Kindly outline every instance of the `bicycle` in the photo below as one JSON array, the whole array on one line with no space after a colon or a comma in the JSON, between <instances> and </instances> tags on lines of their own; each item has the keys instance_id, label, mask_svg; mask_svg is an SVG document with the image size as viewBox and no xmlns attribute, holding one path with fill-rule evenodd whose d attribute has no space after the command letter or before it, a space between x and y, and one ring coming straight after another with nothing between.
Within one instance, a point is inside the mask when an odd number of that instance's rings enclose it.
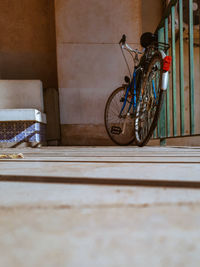
<instances>
[{"instance_id":1,"label":"bicycle","mask_svg":"<svg viewBox=\"0 0 200 267\"><path fill-rule=\"evenodd\" d=\"M165 54L169 48L169 44L162 43L157 41L157 36L150 33L144 33L141 37L141 45L146 49L142 52L136 49L131 48L126 42L126 37L124 34L119 43L120 47L129 70L130 78L125 75L125 81L126 83L112 92L107 101L104 114L105 127L108 134L112 141L119 145L130 145L134 140L137 146L144 146L149 141L157 125L158 120L165 92L167 88L168 80L168 73L171 61L171 58ZM125 56L123 52L123 49L127 50L132 56L134 63L134 70L132 76ZM139 61L138 54L143 55ZM133 52L135 56L132 55Z\"/></svg>"}]
</instances>

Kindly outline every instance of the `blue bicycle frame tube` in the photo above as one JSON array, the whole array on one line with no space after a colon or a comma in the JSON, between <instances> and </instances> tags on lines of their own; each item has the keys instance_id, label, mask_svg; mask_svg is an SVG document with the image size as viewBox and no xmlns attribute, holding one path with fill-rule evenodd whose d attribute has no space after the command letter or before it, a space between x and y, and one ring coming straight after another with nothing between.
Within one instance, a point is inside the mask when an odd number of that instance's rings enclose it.
<instances>
[{"instance_id":1,"label":"blue bicycle frame tube","mask_svg":"<svg viewBox=\"0 0 200 267\"><path fill-rule=\"evenodd\" d=\"M128 94L130 90L132 83L131 81L131 83L128 87L126 91L125 98L122 108L120 112L120 116L121 115L125 107L127 100Z\"/></svg>"},{"instance_id":2,"label":"blue bicycle frame tube","mask_svg":"<svg viewBox=\"0 0 200 267\"><path fill-rule=\"evenodd\" d=\"M120 116L121 115L125 107L127 101L128 95L129 92L133 85L134 87L134 94L131 100L131 102L129 106L128 112L130 111L132 104L133 106L133 110L136 106L136 70L134 70L133 77L132 81L131 82L126 91L125 98L122 108L120 112Z\"/></svg>"},{"instance_id":3,"label":"blue bicycle frame tube","mask_svg":"<svg viewBox=\"0 0 200 267\"><path fill-rule=\"evenodd\" d=\"M152 84L154 93L154 97L156 100L156 93L154 80L152 80Z\"/></svg>"},{"instance_id":4,"label":"blue bicycle frame tube","mask_svg":"<svg viewBox=\"0 0 200 267\"><path fill-rule=\"evenodd\" d=\"M134 88L134 108L136 108L136 72L135 70L133 74Z\"/></svg>"}]
</instances>

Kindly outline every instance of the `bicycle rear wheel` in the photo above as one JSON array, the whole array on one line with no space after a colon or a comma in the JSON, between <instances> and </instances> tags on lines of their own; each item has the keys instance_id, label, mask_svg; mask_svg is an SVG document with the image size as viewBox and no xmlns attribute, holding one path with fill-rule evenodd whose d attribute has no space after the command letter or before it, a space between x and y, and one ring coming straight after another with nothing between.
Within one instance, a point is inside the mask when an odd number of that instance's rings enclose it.
<instances>
[{"instance_id":1,"label":"bicycle rear wheel","mask_svg":"<svg viewBox=\"0 0 200 267\"><path fill-rule=\"evenodd\" d=\"M135 123L135 130L136 144L139 146L144 146L148 142L152 135L157 125L162 104L163 100L164 92L161 88L162 81L163 65L163 61L162 56L160 52L156 52L151 59L148 68L146 75L143 82L143 86L141 88L137 103Z\"/></svg>"},{"instance_id":2,"label":"bicycle rear wheel","mask_svg":"<svg viewBox=\"0 0 200 267\"><path fill-rule=\"evenodd\" d=\"M124 103L125 99L126 89L125 87L119 87L111 94L107 101L104 114L104 119L106 130L109 136L113 142L119 145L128 145L132 143L135 139L134 128L134 122L133 105L129 111L132 96L131 93L128 96L126 104L124 109L121 115L120 116L120 112ZM127 113L130 114L128 120L127 119Z\"/></svg>"}]
</instances>

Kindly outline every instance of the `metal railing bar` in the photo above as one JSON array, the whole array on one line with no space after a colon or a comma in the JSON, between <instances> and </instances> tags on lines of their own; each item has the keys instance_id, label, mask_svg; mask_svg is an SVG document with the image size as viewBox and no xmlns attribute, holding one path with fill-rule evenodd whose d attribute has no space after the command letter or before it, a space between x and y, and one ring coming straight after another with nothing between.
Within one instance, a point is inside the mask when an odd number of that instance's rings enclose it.
<instances>
[{"instance_id":1,"label":"metal railing bar","mask_svg":"<svg viewBox=\"0 0 200 267\"><path fill-rule=\"evenodd\" d=\"M166 100L164 97L164 99L161 111L160 118L160 136L161 138L165 138L166 136ZM158 30L158 41L160 42L164 42L165 40L165 32L164 27L163 27Z\"/></svg>"},{"instance_id":2,"label":"metal railing bar","mask_svg":"<svg viewBox=\"0 0 200 267\"><path fill-rule=\"evenodd\" d=\"M170 98L169 85L168 83L166 98L166 108L167 124L167 137L171 136L170 135ZM168 45L169 42L168 29L169 31L168 26L168 18L166 18L165 21L165 41ZM170 52L167 52L167 56L169 53Z\"/></svg>"},{"instance_id":3,"label":"metal railing bar","mask_svg":"<svg viewBox=\"0 0 200 267\"><path fill-rule=\"evenodd\" d=\"M190 135L191 134L187 135L189 134L182 136L183 135L171 136L167 137L166 139L180 138L191 137L198 137L199 136L200 138L200 134L196 134ZM160 140L160 138L158 137L154 139L152 140Z\"/></svg>"},{"instance_id":4,"label":"metal railing bar","mask_svg":"<svg viewBox=\"0 0 200 267\"><path fill-rule=\"evenodd\" d=\"M172 96L173 102L173 135L176 136L177 136L177 120L176 103L177 105L176 96L176 45L175 41L176 37L175 32L175 6L172 6L171 11L171 32L172 38L171 42L172 58L172 90L173 98Z\"/></svg>"},{"instance_id":5,"label":"metal railing bar","mask_svg":"<svg viewBox=\"0 0 200 267\"><path fill-rule=\"evenodd\" d=\"M183 43L183 0L179 0L179 75L180 93L180 115L181 131L181 135L184 135L184 130L185 132L184 125L184 112L185 108L184 99L184 62Z\"/></svg>"},{"instance_id":6,"label":"metal railing bar","mask_svg":"<svg viewBox=\"0 0 200 267\"><path fill-rule=\"evenodd\" d=\"M193 35L193 0L188 0L189 2L189 75L190 93L190 133L192 136L195 132L194 107L194 53L193 48L194 44Z\"/></svg>"},{"instance_id":7,"label":"metal railing bar","mask_svg":"<svg viewBox=\"0 0 200 267\"><path fill-rule=\"evenodd\" d=\"M154 131L153 135L153 139L157 138L157 126L156 129Z\"/></svg>"}]
</instances>

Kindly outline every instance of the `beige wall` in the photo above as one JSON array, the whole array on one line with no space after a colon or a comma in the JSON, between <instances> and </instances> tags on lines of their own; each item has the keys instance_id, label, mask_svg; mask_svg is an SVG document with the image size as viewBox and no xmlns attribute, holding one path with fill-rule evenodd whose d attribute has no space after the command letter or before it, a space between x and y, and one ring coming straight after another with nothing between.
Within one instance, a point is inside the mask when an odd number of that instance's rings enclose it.
<instances>
[{"instance_id":1,"label":"beige wall","mask_svg":"<svg viewBox=\"0 0 200 267\"><path fill-rule=\"evenodd\" d=\"M117 0L113 1L109 0L66 0L55 0L57 43L58 67L59 88L60 96L60 110L62 129L62 138L63 144L95 144L96 138L92 125L98 126L98 135L101 135L102 140L107 139L103 124L104 122L104 109L107 98L111 92L123 82L123 78L127 71L124 61L119 48L118 43L124 32L128 37L128 42L137 48L139 44L139 38L142 31L141 16L141 0ZM79 137L74 141L74 135Z\"/></svg>"},{"instance_id":2,"label":"beige wall","mask_svg":"<svg viewBox=\"0 0 200 267\"><path fill-rule=\"evenodd\" d=\"M142 0L142 32L154 32L156 29L160 21L162 16L163 8L162 0Z\"/></svg>"},{"instance_id":3,"label":"beige wall","mask_svg":"<svg viewBox=\"0 0 200 267\"><path fill-rule=\"evenodd\" d=\"M54 0L2 0L0 3L0 68L0 77L3 79L38 79L42 80L44 87L57 87L56 53L55 34L54 7Z\"/></svg>"}]
</instances>

